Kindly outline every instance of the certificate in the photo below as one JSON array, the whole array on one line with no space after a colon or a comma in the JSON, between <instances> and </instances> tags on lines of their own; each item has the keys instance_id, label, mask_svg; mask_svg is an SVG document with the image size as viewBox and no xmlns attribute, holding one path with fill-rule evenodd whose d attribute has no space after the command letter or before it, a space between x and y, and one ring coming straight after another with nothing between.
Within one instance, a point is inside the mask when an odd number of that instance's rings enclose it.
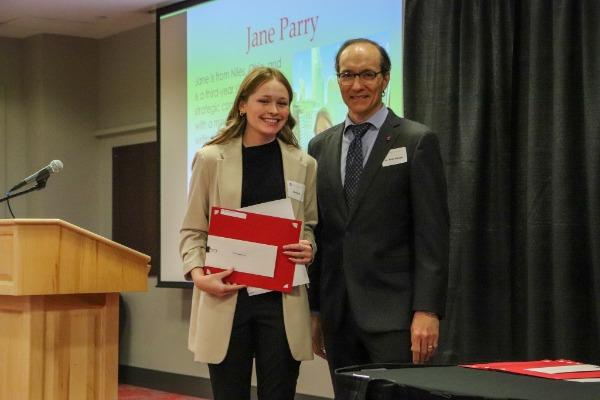
<instances>
[{"instance_id":1,"label":"certificate","mask_svg":"<svg viewBox=\"0 0 600 400\"><path fill-rule=\"evenodd\" d=\"M235 271L223 281L289 293L292 289L295 266L283 252L283 245L298 242L301 234L302 222L297 220L277 217L239 210L234 210L217 207L212 207L207 242L207 251L204 270L208 274L231 268Z\"/></svg>"}]
</instances>

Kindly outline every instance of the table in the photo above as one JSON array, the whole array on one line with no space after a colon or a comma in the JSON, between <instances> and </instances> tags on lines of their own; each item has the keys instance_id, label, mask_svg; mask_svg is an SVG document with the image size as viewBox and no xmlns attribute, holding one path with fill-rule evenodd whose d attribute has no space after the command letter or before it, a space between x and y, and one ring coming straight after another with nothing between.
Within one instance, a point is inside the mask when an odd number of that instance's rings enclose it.
<instances>
[{"instance_id":1,"label":"table","mask_svg":"<svg viewBox=\"0 0 600 400\"><path fill-rule=\"evenodd\" d=\"M480 399L525 400L600 400L600 383L586 383L547 379L495 371L478 370L456 366L422 366L410 364L376 364L343 368L336 371L336 382L339 388L338 400L386 400L407 399L429 400L440 399L470 400Z\"/></svg>"}]
</instances>

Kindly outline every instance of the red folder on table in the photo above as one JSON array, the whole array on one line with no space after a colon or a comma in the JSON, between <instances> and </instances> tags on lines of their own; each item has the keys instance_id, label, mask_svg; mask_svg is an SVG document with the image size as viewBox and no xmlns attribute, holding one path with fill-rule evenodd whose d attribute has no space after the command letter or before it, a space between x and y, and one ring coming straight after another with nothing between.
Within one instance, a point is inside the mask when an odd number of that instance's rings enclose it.
<instances>
[{"instance_id":1,"label":"red folder on table","mask_svg":"<svg viewBox=\"0 0 600 400\"><path fill-rule=\"evenodd\" d=\"M477 364L462 365L463 367L487 370L493 370L517 374L560 380L591 380L596 378L600 378L600 366L582 363L570 360L559 359L561 360L544 360L532 361L510 362L501 362Z\"/></svg>"},{"instance_id":2,"label":"red folder on table","mask_svg":"<svg viewBox=\"0 0 600 400\"><path fill-rule=\"evenodd\" d=\"M225 279L226 282L234 283L289 293L292 289L295 264L284 255L282 246L287 244L298 243L303 225L301 221L218 207L212 207L211 212L207 245L207 255L204 269L206 273L213 273L222 271L227 268L233 268L234 272Z\"/></svg>"}]
</instances>

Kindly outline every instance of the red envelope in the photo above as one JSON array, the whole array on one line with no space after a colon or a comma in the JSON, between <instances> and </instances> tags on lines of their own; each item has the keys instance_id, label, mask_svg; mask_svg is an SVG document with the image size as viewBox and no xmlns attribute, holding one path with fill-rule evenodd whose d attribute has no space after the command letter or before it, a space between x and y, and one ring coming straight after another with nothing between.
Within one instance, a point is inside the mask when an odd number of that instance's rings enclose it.
<instances>
[{"instance_id":1,"label":"red envelope","mask_svg":"<svg viewBox=\"0 0 600 400\"><path fill-rule=\"evenodd\" d=\"M208 235L213 236L275 246L277 247L273 277L236 271L223 280L227 282L262 288L287 293L291 292L295 266L283 253L283 245L298 243L302 231L302 222L297 220L289 219L218 207L212 207ZM205 273L213 273L223 271L224 269L206 264L204 268ZM210 252L210 236L207 245Z\"/></svg>"},{"instance_id":2,"label":"red envelope","mask_svg":"<svg viewBox=\"0 0 600 400\"><path fill-rule=\"evenodd\" d=\"M561 359L559 360L543 360L533 361L511 362L501 362L477 364L461 365L463 367L487 370L492 370L511 373L560 380L567 380L593 378L600 378L600 370L592 368L597 366L590 366L589 370L585 371L563 372L553 372L555 373L544 372L543 369L554 367L587 366L589 365L574 361Z\"/></svg>"}]
</instances>

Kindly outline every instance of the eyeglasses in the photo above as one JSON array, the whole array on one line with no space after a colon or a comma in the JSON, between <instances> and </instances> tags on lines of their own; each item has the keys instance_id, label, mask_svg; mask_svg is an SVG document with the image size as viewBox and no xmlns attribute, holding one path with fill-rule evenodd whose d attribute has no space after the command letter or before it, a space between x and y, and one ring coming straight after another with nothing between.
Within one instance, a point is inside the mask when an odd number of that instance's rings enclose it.
<instances>
[{"instance_id":1,"label":"eyeglasses","mask_svg":"<svg viewBox=\"0 0 600 400\"><path fill-rule=\"evenodd\" d=\"M361 81L366 82L374 81L377 75L387 73L383 70L377 72L370 70L366 70L358 73L348 72L342 72L337 74L338 80L342 85L352 85L357 75Z\"/></svg>"}]
</instances>

